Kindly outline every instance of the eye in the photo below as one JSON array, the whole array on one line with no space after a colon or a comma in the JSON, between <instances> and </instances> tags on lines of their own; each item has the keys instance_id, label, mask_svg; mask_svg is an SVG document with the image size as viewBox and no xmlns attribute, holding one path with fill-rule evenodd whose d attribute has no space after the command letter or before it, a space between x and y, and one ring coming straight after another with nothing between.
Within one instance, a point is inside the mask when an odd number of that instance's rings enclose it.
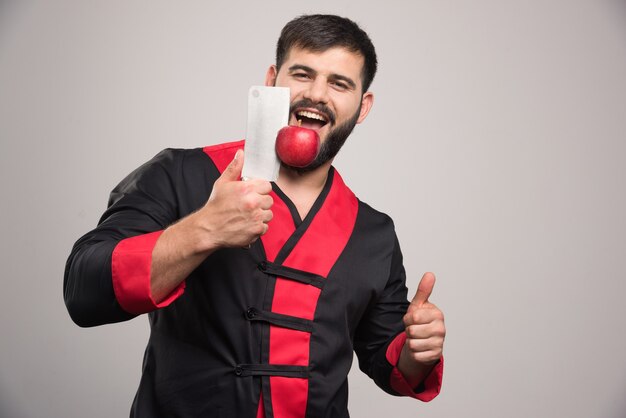
<instances>
[{"instance_id":1,"label":"eye","mask_svg":"<svg viewBox=\"0 0 626 418\"><path fill-rule=\"evenodd\" d=\"M334 81L330 83L332 84L331 85L340 90L344 90L348 89L348 85L346 83L339 81Z\"/></svg>"},{"instance_id":2,"label":"eye","mask_svg":"<svg viewBox=\"0 0 626 418\"><path fill-rule=\"evenodd\" d=\"M297 73L293 73L292 75L294 78L299 79L305 80L310 78L308 74L307 73L299 72Z\"/></svg>"}]
</instances>

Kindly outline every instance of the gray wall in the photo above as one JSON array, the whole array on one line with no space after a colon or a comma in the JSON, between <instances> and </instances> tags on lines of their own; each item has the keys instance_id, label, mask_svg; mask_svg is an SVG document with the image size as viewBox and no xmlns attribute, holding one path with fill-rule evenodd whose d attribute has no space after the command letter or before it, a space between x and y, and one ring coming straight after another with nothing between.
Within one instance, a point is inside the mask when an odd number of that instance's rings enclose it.
<instances>
[{"instance_id":1,"label":"gray wall","mask_svg":"<svg viewBox=\"0 0 626 418\"><path fill-rule=\"evenodd\" d=\"M430 404L389 397L354 368L351 378L351 410L354 417L436 417L626 417L626 303L625 257L626 241L626 5L620 0L350 2L320 0L307 7L304 2L114 1L5 1L0 2L1 266L4 293L0 305L0 417L126 417L139 378L142 353L148 333L146 317L93 329L80 329L71 322L62 303L62 269L73 242L96 223L106 204L108 192L124 175L166 146L193 147L244 137L247 87L262 83L280 27L293 16L306 12L331 12L352 17L369 31L380 54L380 74L372 87L377 99L368 120L358 128L335 164L360 198L394 217L405 255L411 293L424 271L433 270L439 277L432 300L445 311L448 330L443 394Z\"/></svg>"}]
</instances>

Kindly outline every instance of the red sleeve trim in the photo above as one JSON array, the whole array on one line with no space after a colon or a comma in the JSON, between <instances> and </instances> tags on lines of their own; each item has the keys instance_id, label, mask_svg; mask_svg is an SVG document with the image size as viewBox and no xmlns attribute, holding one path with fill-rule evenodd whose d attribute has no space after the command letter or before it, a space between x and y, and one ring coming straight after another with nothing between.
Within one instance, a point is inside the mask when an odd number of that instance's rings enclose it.
<instances>
[{"instance_id":1,"label":"red sleeve trim","mask_svg":"<svg viewBox=\"0 0 626 418\"><path fill-rule=\"evenodd\" d=\"M390 364L394 366L390 378L390 384L393 389L401 395L411 397L422 401L427 402L433 399L440 393L442 381L444 360L443 357L441 359L426 378L421 386L424 389L417 392L411 386L396 366L399 360L400 354L406 340L406 335L404 332L397 335L387 348L386 357Z\"/></svg>"},{"instance_id":2,"label":"red sleeve trim","mask_svg":"<svg viewBox=\"0 0 626 418\"><path fill-rule=\"evenodd\" d=\"M167 306L179 297L184 291L185 285L184 281L175 289L161 303L156 303L151 295L150 282L152 252L157 240L163 231L154 232L124 239L118 243L113 252L111 264L112 270L112 282L115 295L121 307L129 313L138 314L149 312Z\"/></svg>"}]
</instances>

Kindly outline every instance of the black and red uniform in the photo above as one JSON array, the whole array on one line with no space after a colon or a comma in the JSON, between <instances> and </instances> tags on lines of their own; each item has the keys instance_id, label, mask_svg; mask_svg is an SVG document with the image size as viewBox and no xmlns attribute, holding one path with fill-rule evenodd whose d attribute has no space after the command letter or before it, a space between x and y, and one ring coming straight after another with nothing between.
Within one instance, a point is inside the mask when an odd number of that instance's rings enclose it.
<instances>
[{"instance_id":1,"label":"black and red uniform","mask_svg":"<svg viewBox=\"0 0 626 418\"><path fill-rule=\"evenodd\" d=\"M70 315L79 326L91 326L122 321L149 311L151 333L144 357L143 373L131 412L132 417L241 417L258 418L347 417L348 383L346 378L356 351L360 368L388 393L429 401L439 393L444 363L439 363L420 388L411 388L395 366L405 339L402 318L408 306L402 257L391 219L357 199L332 167L323 190L305 219L300 218L294 205L274 183L273 188L273 218L266 233L248 249L221 249L212 254L163 302L156 304L150 295L150 267L152 250L162 229L205 205L217 178L244 143L240 141L193 150L165 150L125 178L111 193L110 204L96 228L77 241L67 262L63 292Z\"/></svg>"}]
</instances>

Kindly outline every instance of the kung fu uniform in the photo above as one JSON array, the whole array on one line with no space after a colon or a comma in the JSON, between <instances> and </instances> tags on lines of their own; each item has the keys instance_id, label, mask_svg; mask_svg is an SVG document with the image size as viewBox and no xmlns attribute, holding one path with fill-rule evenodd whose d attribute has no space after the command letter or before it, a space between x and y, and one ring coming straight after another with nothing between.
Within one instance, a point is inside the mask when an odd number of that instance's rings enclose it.
<instances>
[{"instance_id":1,"label":"kung fu uniform","mask_svg":"<svg viewBox=\"0 0 626 418\"><path fill-rule=\"evenodd\" d=\"M213 184L244 143L240 141L193 150L165 150L125 178L112 192L109 206L96 228L76 242L67 263L64 284L65 302L74 321L83 327L122 321L149 311L151 334L144 356L143 373L131 412L132 417L315 417L347 417L348 375L355 349L361 369L388 393L429 401L439 393L444 362L439 362L420 388L411 388L395 366L405 338L402 318L408 306L402 257L391 219L358 200L331 167L326 185L305 219L300 219L294 204L273 184L273 218L266 233L248 249L222 249L213 253L165 300L156 304L150 294L150 267L152 250L160 234L168 225L202 207L210 195Z\"/></svg>"}]
</instances>

